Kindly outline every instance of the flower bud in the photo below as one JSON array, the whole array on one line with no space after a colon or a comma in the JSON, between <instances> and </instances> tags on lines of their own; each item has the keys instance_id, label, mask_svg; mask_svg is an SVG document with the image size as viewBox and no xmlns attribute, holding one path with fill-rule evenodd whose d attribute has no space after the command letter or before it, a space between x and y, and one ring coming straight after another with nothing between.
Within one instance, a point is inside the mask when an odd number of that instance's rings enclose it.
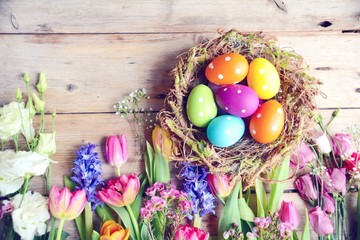
<instances>
[{"instance_id":1,"label":"flower bud","mask_svg":"<svg viewBox=\"0 0 360 240\"><path fill-rule=\"evenodd\" d=\"M47 86L45 73L43 72L41 72L39 77L39 81L37 85L36 86L39 92L39 93L43 94L46 90Z\"/></svg>"},{"instance_id":2,"label":"flower bud","mask_svg":"<svg viewBox=\"0 0 360 240\"><path fill-rule=\"evenodd\" d=\"M318 147L323 154L328 154L330 153L332 149L331 150L331 145L329 140L325 132L319 132L314 136L314 140L316 143Z\"/></svg>"},{"instance_id":3,"label":"flower bud","mask_svg":"<svg viewBox=\"0 0 360 240\"><path fill-rule=\"evenodd\" d=\"M294 203L293 202L289 202L283 201L282 202L279 213L280 218L281 222L289 224L289 226L293 229L297 228L299 225L300 220L298 211Z\"/></svg>"},{"instance_id":4,"label":"flower bud","mask_svg":"<svg viewBox=\"0 0 360 240\"><path fill-rule=\"evenodd\" d=\"M33 102L31 95L28 99L26 106L27 109L29 109L29 117L32 118L34 117L36 113Z\"/></svg>"},{"instance_id":5,"label":"flower bud","mask_svg":"<svg viewBox=\"0 0 360 240\"><path fill-rule=\"evenodd\" d=\"M115 136L113 135L108 137L106 141L106 159L110 166L121 167L128 159L128 147L126 139L124 134L121 134L120 137Z\"/></svg>"},{"instance_id":6,"label":"flower bud","mask_svg":"<svg viewBox=\"0 0 360 240\"><path fill-rule=\"evenodd\" d=\"M168 130L157 125L156 125L152 132L152 136L153 146L155 150L158 146L165 157L170 158L172 155L172 141L170 138L170 134Z\"/></svg>"},{"instance_id":7,"label":"flower bud","mask_svg":"<svg viewBox=\"0 0 360 240\"><path fill-rule=\"evenodd\" d=\"M29 83L30 78L27 72L25 72L23 76L23 80L25 81L26 85Z\"/></svg>"},{"instance_id":8,"label":"flower bud","mask_svg":"<svg viewBox=\"0 0 360 240\"><path fill-rule=\"evenodd\" d=\"M19 88L17 89L16 98L17 102L21 102L22 96L22 94Z\"/></svg>"},{"instance_id":9,"label":"flower bud","mask_svg":"<svg viewBox=\"0 0 360 240\"><path fill-rule=\"evenodd\" d=\"M56 132L52 132L54 133L39 133L39 140L38 144L35 149L36 152L42 155L46 156L50 158L56 153L56 145L55 138Z\"/></svg>"},{"instance_id":10,"label":"flower bud","mask_svg":"<svg viewBox=\"0 0 360 240\"><path fill-rule=\"evenodd\" d=\"M32 95L35 107L36 110L40 112L44 112L44 110L45 102L39 99L39 98L34 92Z\"/></svg>"},{"instance_id":11,"label":"flower bud","mask_svg":"<svg viewBox=\"0 0 360 240\"><path fill-rule=\"evenodd\" d=\"M217 195L221 197L221 198L225 198L229 196L233 188L234 187L230 185L230 180L228 176L224 174L225 175L213 174L209 174L208 177L208 181L211 189L214 195Z\"/></svg>"}]
</instances>

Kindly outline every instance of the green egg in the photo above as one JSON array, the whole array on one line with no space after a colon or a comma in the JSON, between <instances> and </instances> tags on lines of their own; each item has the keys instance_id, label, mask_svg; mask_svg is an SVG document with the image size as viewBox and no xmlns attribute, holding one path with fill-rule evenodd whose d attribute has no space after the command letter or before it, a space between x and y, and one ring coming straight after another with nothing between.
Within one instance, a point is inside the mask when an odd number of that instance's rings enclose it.
<instances>
[{"instance_id":1,"label":"green egg","mask_svg":"<svg viewBox=\"0 0 360 240\"><path fill-rule=\"evenodd\" d=\"M217 107L215 101L214 96L210 88L205 85L201 84L192 89L189 95L186 107L187 113L188 118L192 124L198 127L205 127L209 124L211 120L217 116Z\"/></svg>"}]
</instances>

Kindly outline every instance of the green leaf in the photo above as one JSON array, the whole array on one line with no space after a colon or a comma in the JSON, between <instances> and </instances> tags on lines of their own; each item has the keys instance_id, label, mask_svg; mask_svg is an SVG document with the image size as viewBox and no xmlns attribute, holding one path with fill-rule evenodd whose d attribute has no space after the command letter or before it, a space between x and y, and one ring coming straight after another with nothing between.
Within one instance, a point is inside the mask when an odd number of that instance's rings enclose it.
<instances>
[{"instance_id":1,"label":"green leaf","mask_svg":"<svg viewBox=\"0 0 360 240\"><path fill-rule=\"evenodd\" d=\"M68 189L69 187L70 191L73 191L75 187L75 185L71 180L69 176L65 175L64 178L64 184Z\"/></svg>"},{"instance_id":2,"label":"green leaf","mask_svg":"<svg viewBox=\"0 0 360 240\"><path fill-rule=\"evenodd\" d=\"M283 182L277 182L270 185L270 194L268 208L267 207L268 212L272 213L276 212L282 195L285 187L285 183ZM277 165L273 171L272 173L271 180L279 181L286 180L288 177L289 171L290 157L288 156L283 159L283 161L282 165Z\"/></svg>"},{"instance_id":3,"label":"green leaf","mask_svg":"<svg viewBox=\"0 0 360 240\"><path fill-rule=\"evenodd\" d=\"M137 221L138 221L139 217L140 210L142 203L142 197L145 190L145 187L147 183L147 179L145 175L143 174L142 173L139 177L141 184L139 191L134 201L131 205L132 210Z\"/></svg>"},{"instance_id":4,"label":"green leaf","mask_svg":"<svg viewBox=\"0 0 360 240\"><path fill-rule=\"evenodd\" d=\"M292 239L293 240L299 240L299 238L295 230L293 230Z\"/></svg>"},{"instance_id":5,"label":"green leaf","mask_svg":"<svg viewBox=\"0 0 360 240\"><path fill-rule=\"evenodd\" d=\"M51 226L49 234L49 236L48 240L52 240L55 239L55 227L56 219L53 217L51 217Z\"/></svg>"},{"instance_id":6,"label":"green leaf","mask_svg":"<svg viewBox=\"0 0 360 240\"><path fill-rule=\"evenodd\" d=\"M249 222L253 222L255 217L255 216L253 212L246 202L245 198L240 198L238 201L238 205L240 216L241 219Z\"/></svg>"},{"instance_id":7,"label":"green leaf","mask_svg":"<svg viewBox=\"0 0 360 240\"><path fill-rule=\"evenodd\" d=\"M65 240L69 235L70 234L64 231L62 231L61 238L61 240Z\"/></svg>"},{"instance_id":8,"label":"green leaf","mask_svg":"<svg viewBox=\"0 0 360 240\"><path fill-rule=\"evenodd\" d=\"M115 219L112 214L111 212L111 208L109 206L105 205L103 207L99 206L97 206L96 211L96 212L102 221L103 224L104 222L110 220L114 220L115 222Z\"/></svg>"},{"instance_id":9,"label":"green leaf","mask_svg":"<svg viewBox=\"0 0 360 240\"><path fill-rule=\"evenodd\" d=\"M148 225L143 222L140 225L140 231L141 239L150 239L148 232Z\"/></svg>"},{"instance_id":10,"label":"green leaf","mask_svg":"<svg viewBox=\"0 0 360 240\"><path fill-rule=\"evenodd\" d=\"M161 149L157 146L156 148L154 160L154 182L166 182L170 181L170 174L169 163L161 151Z\"/></svg>"},{"instance_id":11,"label":"green leaf","mask_svg":"<svg viewBox=\"0 0 360 240\"><path fill-rule=\"evenodd\" d=\"M305 223L303 231L301 238L301 240L311 240L309 225L309 221L307 209L305 209Z\"/></svg>"},{"instance_id":12,"label":"green leaf","mask_svg":"<svg viewBox=\"0 0 360 240\"><path fill-rule=\"evenodd\" d=\"M86 240L86 233L85 224L84 215L83 213L78 216L78 217L74 219L77 229L79 236L81 240Z\"/></svg>"},{"instance_id":13,"label":"green leaf","mask_svg":"<svg viewBox=\"0 0 360 240\"><path fill-rule=\"evenodd\" d=\"M224 239L222 238L224 232L230 229L231 225L234 223L240 226L241 226L239 209L238 206L238 196L240 189L240 183L237 183L227 200L222 213L219 220L218 227L218 235L220 239Z\"/></svg>"},{"instance_id":14,"label":"green leaf","mask_svg":"<svg viewBox=\"0 0 360 240\"><path fill-rule=\"evenodd\" d=\"M134 226L133 225L130 217L128 212L125 207L121 207L109 206L111 208L116 212L121 219L125 227L125 228L129 228L130 232L130 234L131 238L135 240L136 239L136 235Z\"/></svg>"},{"instance_id":15,"label":"green leaf","mask_svg":"<svg viewBox=\"0 0 360 240\"><path fill-rule=\"evenodd\" d=\"M267 198L263 183L260 179L257 178L255 181L255 186L257 205L257 217L265 218L265 210L267 207Z\"/></svg>"},{"instance_id":16,"label":"green leaf","mask_svg":"<svg viewBox=\"0 0 360 240\"><path fill-rule=\"evenodd\" d=\"M92 240L99 240L100 238L100 234L94 230L93 230L92 234L91 238L92 236Z\"/></svg>"},{"instance_id":17,"label":"green leaf","mask_svg":"<svg viewBox=\"0 0 360 240\"><path fill-rule=\"evenodd\" d=\"M144 156L145 158L145 172L146 172L150 187L154 182L154 151L151 145L147 142L146 141L146 145L147 149Z\"/></svg>"}]
</instances>

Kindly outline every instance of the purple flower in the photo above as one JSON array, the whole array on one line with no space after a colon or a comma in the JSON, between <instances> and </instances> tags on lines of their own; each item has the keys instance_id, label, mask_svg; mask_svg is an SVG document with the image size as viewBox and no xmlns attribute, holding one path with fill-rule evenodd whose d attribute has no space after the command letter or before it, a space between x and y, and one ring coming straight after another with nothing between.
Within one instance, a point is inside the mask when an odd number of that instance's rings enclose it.
<instances>
[{"instance_id":1,"label":"purple flower","mask_svg":"<svg viewBox=\"0 0 360 240\"><path fill-rule=\"evenodd\" d=\"M70 170L74 175L70 178L75 184L75 190L84 189L87 197L87 201L91 203L92 208L93 212L98 205L104 206L103 204L97 197L97 189L103 185L103 180L99 177L102 175L101 164L100 159L99 161L98 153L94 152L96 145L90 143L83 146L77 151L77 158L74 162L74 167Z\"/></svg>"},{"instance_id":2,"label":"purple flower","mask_svg":"<svg viewBox=\"0 0 360 240\"><path fill-rule=\"evenodd\" d=\"M212 194L207 180L208 178L208 173L205 167L199 166L195 166L190 164L186 164L180 173L180 176L184 181L183 185L184 191L191 199L193 208L191 214L199 214L201 218L208 213L212 213L215 214L215 205L216 199Z\"/></svg>"}]
</instances>

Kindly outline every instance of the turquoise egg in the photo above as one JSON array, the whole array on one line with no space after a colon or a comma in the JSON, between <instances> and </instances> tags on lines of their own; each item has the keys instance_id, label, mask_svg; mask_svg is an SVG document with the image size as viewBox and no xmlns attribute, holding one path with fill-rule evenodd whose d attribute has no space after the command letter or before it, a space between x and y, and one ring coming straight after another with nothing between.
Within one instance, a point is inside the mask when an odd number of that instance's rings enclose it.
<instances>
[{"instance_id":1,"label":"turquoise egg","mask_svg":"<svg viewBox=\"0 0 360 240\"><path fill-rule=\"evenodd\" d=\"M209 124L207 128L207 136L209 141L214 145L218 147L228 147L234 144L239 141L244 134L245 130L245 123L241 118L230 115L223 115L213 119Z\"/></svg>"}]
</instances>

